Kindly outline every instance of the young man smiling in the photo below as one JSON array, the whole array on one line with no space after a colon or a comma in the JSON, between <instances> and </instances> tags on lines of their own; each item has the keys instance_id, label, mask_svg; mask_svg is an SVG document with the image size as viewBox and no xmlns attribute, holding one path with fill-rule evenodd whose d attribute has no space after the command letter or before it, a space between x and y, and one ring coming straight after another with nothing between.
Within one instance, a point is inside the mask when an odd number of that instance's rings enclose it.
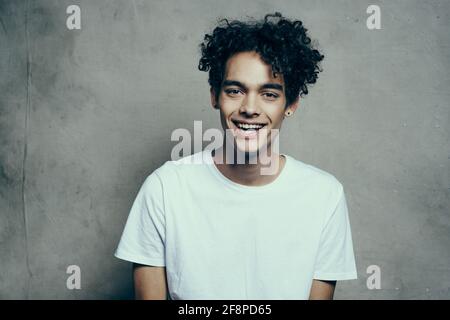
<instances>
[{"instance_id":1,"label":"young man smiling","mask_svg":"<svg viewBox=\"0 0 450 320\"><path fill-rule=\"evenodd\" d=\"M222 146L212 151L208 149L175 161L168 161L147 177L134 201L115 256L133 262L135 290L137 299L229 299L333 299L336 281L357 278L350 225L343 186L333 175L295 159L287 154L279 154L273 145L285 117L290 117L298 107L300 96L308 93L307 85L315 83L323 55L311 46L311 42L301 21L291 21L276 13L258 22L223 21L203 42L199 70L209 71L211 103L219 112L223 129L232 134L224 136ZM275 164L273 174L262 174L262 152ZM244 164L237 161L238 155L244 155Z\"/></svg>"}]
</instances>

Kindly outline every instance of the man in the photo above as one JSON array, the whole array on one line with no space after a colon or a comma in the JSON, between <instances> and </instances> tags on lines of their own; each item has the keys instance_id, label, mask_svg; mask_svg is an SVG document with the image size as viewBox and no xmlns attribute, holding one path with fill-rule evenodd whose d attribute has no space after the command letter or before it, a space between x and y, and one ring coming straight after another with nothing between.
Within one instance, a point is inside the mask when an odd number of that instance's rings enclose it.
<instances>
[{"instance_id":1,"label":"man","mask_svg":"<svg viewBox=\"0 0 450 320\"><path fill-rule=\"evenodd\" d=\"M134 202L115 256L133 262L136 299L232 299L332 299L337 280L357 279L350 226L343 186L333 175L284 154L273 151L272 144L284 118L292 116L299 104L299 96L308 93L307 85L315 83L323 55L311 46L311 41L300 21L291 21L276 13L259 22L230 22L217 26L211 35L205 35L199 67L203 71L208 71L212 106L219 111L223 129L231 133L231 138L225 134L222 146L216 150L205 150L175 161L168 161L147 177ZM266 157L276 165L273 174L262 174L262 149L268 150ZM245 156L245 163L236 162L238 153Z\"/></svg>"}]
</instances>

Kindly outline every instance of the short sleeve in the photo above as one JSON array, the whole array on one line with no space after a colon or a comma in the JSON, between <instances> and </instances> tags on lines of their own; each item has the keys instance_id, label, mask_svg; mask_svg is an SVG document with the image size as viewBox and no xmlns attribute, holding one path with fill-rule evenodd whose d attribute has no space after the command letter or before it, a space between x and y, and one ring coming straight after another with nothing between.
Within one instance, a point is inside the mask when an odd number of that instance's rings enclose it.
<instances>
[{"instance_id":1,"label":"short sleeve","mask_svg":"<svg viewBox=\"0 0 450 320\"><path fill-rule=\"evenodd\" d=\"M163 199L163 190L160 178L155 171L146 178L139 191L133 203L119 243L114 255L118 258L132 262L146 265L159 266L165 266L165 221Z\"/></svg>"},{"instance_id":2,"label":"short sleeve","mask_svg":"<svg viewBox=\"0 0 450 320\"><path fill-rule=\"evenodd\" d=\"M357 279L357 271L355 261L348 211L345 195L341 185L341 194L335 209L323 228L315 265L315 269L313 278L319 280L346 280Z\"/></svg>"}]
</instances>

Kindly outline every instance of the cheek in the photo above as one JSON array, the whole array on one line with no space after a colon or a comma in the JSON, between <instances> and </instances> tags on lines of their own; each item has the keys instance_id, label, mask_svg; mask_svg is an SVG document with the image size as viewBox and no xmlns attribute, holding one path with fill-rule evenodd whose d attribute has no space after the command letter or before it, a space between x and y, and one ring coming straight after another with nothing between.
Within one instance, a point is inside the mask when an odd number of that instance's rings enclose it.
<instances>
[{"instance_id":1,"label":"cheek","mask_svg":"<svg viewBox=\"0 0 450 320\"><path fill-rule=\"evenodd\" d=\"M238 99L230 99L224 98L226 99L220 99L220 104L222 112L226 115L228 115L234 112L240 108L240 103Z\"/></svg>"},{"instance_id":2,"label":"cheek","mask_svg":"<svg viewBox=\"0 0 450 320\"><path fill-rule=\"evenodd\" d=\"M220 108L220 121L223 127L225 128L229 126L228 121L230 119L231 113L230 111L223 107L225 106L221 105Z\"/></svg>"},{"instance_id":3,"label":"cheek","mask_svg":"<svg viewBox=\"0 0 450 320\"><path fill-rule=\"evenodd\" d=\"M273 125L277 125L281 123L283 121L284 113L284 108L283 111L279 111L282 110L277 108L277 111L275 112L272 110L266 112L267 118L268 116L271 120Z\"/></svg>"},{"instance_id":4,"label":"cheek","mask_svg":"<svg viewBox=\"0 0 450 320\"><path fill-rule=\"evenodd\" d=\"M282 120L282 118L276 118L276 120L273 120L273 127L278 128L282 127L281 126Z\"/></svg>"}]
</instances>

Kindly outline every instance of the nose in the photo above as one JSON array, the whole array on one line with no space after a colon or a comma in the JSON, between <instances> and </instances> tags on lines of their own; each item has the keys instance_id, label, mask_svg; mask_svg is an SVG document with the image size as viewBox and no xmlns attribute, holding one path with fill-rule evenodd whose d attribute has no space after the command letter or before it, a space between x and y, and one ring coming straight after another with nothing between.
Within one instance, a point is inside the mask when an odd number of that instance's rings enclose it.
<instances>
[{"instance_id":1,"label":"nose","mask_svg":"<svg viewBox=\"0 0 450 320\"><path fill-rule=\"evenodd\" d=\"M259 109L257 105L256 97L254 95L248 94L242 101L242 102L241 106L239 110L241 114L245 113L247 116L251 116L256 113L257 114L259 114Z\"/></svg>"}]
</instances>

